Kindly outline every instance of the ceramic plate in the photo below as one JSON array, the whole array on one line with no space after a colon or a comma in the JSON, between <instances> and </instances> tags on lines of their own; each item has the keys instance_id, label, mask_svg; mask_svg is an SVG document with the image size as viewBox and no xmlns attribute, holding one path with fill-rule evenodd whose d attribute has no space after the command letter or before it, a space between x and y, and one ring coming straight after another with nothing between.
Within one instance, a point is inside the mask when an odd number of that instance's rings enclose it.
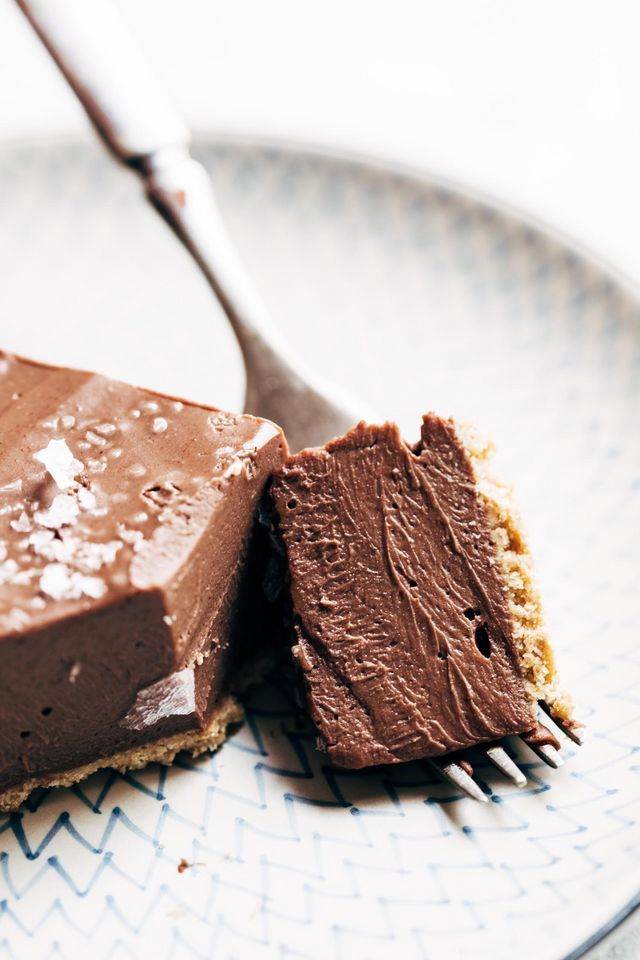
<instances>
[{"instance_id":1,"label":"ceramic plate","mask_svg":"<svg viewBox=\"0 0 640 960\"><path fill-rule=\"evenodd\" d=\"M640 307L637 297L609 272L533 225L443 184L362 162L258 144L203 141L198 151L213 173L233 234L274 315L299 355L401 424L409 439L417 437L420 414L430 409L475 421L499 446L502 470L513 480L528 527L563 675L580 703L591 734L581 750L567 746L565 767L553 773L523 748L520 757L530 784L519 792L482 764L477 768L492 802L483 806L462 798L420 762L367 774L334 770L314 748L314 734L277 678L248 699L247 721L215 756L122 776L103 772L74 789L36 794L20 813L0 820L1 945L7 957L182 958L385 958L557 960L574 956L635 901L640 871L640 666L637 581L640 568ZM161 222L140 202L138 184L89 142L4 146L0 152L0 330L2 346L42 359L85 367L224 407L242 403L242 371L236 347L205 285Z\"/></svg>"}]
</instances>

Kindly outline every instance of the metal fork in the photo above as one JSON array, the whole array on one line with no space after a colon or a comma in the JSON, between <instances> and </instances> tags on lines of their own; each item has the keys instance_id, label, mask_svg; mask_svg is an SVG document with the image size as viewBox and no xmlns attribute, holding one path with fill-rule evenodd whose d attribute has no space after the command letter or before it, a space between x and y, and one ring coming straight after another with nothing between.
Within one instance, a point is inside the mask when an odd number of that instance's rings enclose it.
<instances>
[{"instance_id":1,"label":"metal fork","mask_svg":"<svg viewBox=\"0 0 640 960\"><path fill-rule=\"evenodd\" d=\"M292 450L319 445L349 429L361 419L380 420L339 387L319 379L292 357L287 344L276 328L239 257L222 218L207 171L189 154L190 134L183 121L166 100L131 39L113 2L104 0L16 0L82 104L90 120L113 156L139 175L148 198L192 255L220 302L233 329L242 352L246 373L245 410L281 424ZM487 801L485 791L459 763L448 759L432 761L439 774L472 799ZM479 747L487 760L519 787L526 783L526 777L499 743ZM556 769L563 760L554 746L529 744L540 759ZM576 730L560 727L577 744L581 740Z\"/></svg>"},{"instance_id":2,"label":"metal fork","mask_svg":"<svg viewBox=\"0 0 640 960\"><path fill-rule=\"evenodd\" d=\"M471 799L482 802L487 802L489 797L481 785L465 768L466 764L445 757L432 760L431 764L441 777L450 783ZM500 743L480 744L474 748L518 788L525 787L528 781L525 774ZM551 744L538 745L530 734L522 734L517 739L529 748L540 760L553 769L557 769L563 765L564 761L560 752ZM552 716L550 705L543 701L538 701L540 716L550 720L560 734L577 745L582 745L583 739L580 726L569 725ZM544 723L539 720L539 727L555 738L554 732Z\"/></svg>"}]
</instances>

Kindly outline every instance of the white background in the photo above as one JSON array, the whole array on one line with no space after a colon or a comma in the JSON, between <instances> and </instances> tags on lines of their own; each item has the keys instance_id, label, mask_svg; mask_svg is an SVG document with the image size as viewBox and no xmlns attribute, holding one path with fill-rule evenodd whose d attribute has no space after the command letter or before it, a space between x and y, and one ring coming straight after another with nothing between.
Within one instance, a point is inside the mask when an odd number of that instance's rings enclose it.
<instances>
[{"instance_id":1,"label":"white background","mask_svg":"<svg viewBox=\"0 0 640 960\"><path fill-rule=\"evenodd\" d=\"M274 135L351 147L409 162L480 189L520 207L566 231L640 283L640 243L636 240L640 218L640 125L638 120L640 5L629 0L373 0L121 0L122 10L168 91L195 128ZM85 119L23 22L13 0L0 0L0 137L81 130Z\"/></svg>"},{"instance_id":2,"label":"white background","mask_svg":"<svg viewBox=\"0 0 640 960\"><path fill-rule=\"evenodd\" d=\"M195 129L274 136L350 148L400 160L466 184L508 202L577 239L640 284L640 189L640 124L638 119L640 3L618 0L358 0L122 0L121 8L164 86ZM13 0L0 0L0 139L75 132L87 129L82 113L26 25ZM614 956L635 957L634 940Z\"/></svg>"}]
</instances>

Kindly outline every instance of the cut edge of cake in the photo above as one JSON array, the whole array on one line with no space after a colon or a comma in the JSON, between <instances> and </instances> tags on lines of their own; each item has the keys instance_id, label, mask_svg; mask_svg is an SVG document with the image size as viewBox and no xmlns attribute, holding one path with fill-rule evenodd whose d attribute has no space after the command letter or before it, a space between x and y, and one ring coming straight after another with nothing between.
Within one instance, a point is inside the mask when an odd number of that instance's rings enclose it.
<instances>
[{"instance_id":1,"label":"cut edge of cake","mask_svg":"<svg viewBox=\"0 0 640 960\"><path fill-rule=\"evenodd\" d=\"M204 730L186 731L111 755L72 769L32 779L0 793L0 813L16 811L21 804L36 788L69 787L102 769L108 768L123 772L144 767L153 762L169 766L179 752L188 751L195 757L207 751L213 751L220 747L227 737L227 730L230 725L241 722L244 718L244 709L232 695L226 695L220 700Z\"/></svg>"},{"instance_id":2,"label":"cut edge of cake","mask_svg":"<svg viewBox=\"0 0 640 960\"><path fill-rule=\"evenodd\" d=\"M513 625L513 636L527 693L533 701L544 701L549 705L552 715L562 721L571 722L574 707L572 697L559 686L554 653L545 625L541 598L534 574L532 557L512 489L498 474L494 461L494 444L471 424L452 420L452 425L468 457L485 511Z\"/></svg>"}]
</instances>

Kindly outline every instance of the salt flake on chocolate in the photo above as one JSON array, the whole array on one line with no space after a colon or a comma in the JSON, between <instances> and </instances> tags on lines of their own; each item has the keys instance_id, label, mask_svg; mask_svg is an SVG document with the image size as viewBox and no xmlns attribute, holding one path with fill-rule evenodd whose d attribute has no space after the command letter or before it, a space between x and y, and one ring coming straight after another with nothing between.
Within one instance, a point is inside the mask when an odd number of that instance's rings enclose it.
<instances>
[{"instance_id":1,"label":"salt flake on chocolate","mask_svg":"<svg viewBox=\"0 0 640 960\"><path fill-rule=\"evenodd\" d=\"M22 533L27 533L31 531L31 522L25 511L23 510L18 518L10 521L11 528L17 532Z\"/></svg>"},{"instance_id":2,"label":"salt flake on chocolate","mask_svg":"<svg viewBox=\"0 0 640 960\"><path fill-rule=\"evenodd\" d=\"M21 630L28 626L31 620L31 618L27 612L19 608L13 607L3 619L5 629Z\"/></svg>"},{"instance_id":3,"label":"salt flake on chocolate","mask_svg":"<svg viewBox=\"0 0 640 960\"><path fill-rule=\"evenodd\" d=\"M54 600L73 599L78 599L84 595L94 599L98 599L103 596L107 589L105 582L99 578L85 575L77 572L71 572L67 564L57 563L50 563L44 569L39 582L40 591Z\"/></svg>"},{"instance_id":4,"label":"salt flake on chocolate","mask_svg":"<svg viewBox=\"0 0 640 960\"><path fill-rule=\"evenodd\" d=\"M76 547L74 539L64 540L55 538L53 531L47 530L33 532L29 538L29 545L37 556L40 556L47 560L63 563L67 563L72 561Z\"/></svg>"},{"instance_id":5,"label":"salt flake on chocolate","mask_svg":"<svg viewBox=\"0 0 640 960\"><path fill-rule=\"evenodd\" d=\"M79 574L73 574L72 577L76 578L78 583L81 588L83 594L94 599L98 599L103 596L107 589L106 583L101 579L97 577L87 576L83 576Z\"/></svg>"},{"instance_id":6,"label":"salt flake on chocolate","mask_svg":"<svg viewBox=\"0 0 640 960\"><path fill-rule=\"evenodd\" d=\"M15 560L11 559L8 559L0 564L0 584L12 581L18 570L18 566Z\"/></svg>"},{"instance_id":7,"label":"salt flake on chocolate","mask_svg":"<svg viewBox=\"0 0 640 960\"><path fill-rule=\"evenodd\" d=\"M51 563L45 567L39 581L39 585L41 592L56 600L71 598L73 592L71 576L69 569L66 565L58 563Z\"/></svg>"},{"instance_id":8,"label":"salt flake on chocolate","mask_svg":"<svg viewBox=\"0 0 640 960\"><path fill-rule=\"evenodd\" d=\"M144 538L142 531L128 528L122 523L118 523L118 534L123 542L133 546L135 551Z\"/></svg>"},{"instance_id":9,"label":"salt flake on chocolate","mask_svg":"<svg viewBox=\"0 0 640 960\"><path fill-rule=\"evenodd\" d=\"M1 486L0 487L0 493L4 493L19 492L22 490L22 479L17 479L19 480L12 481Z\"/></svg>"},{"instance_id":10,"label":"salt flake on chocolate","mask_svg":"<svg viewBox=\"0 0 640 960\"><path fill-rule=\"evenodd\" d=\"M73 524L78 517L79 509L78 503L75 497L67 494L58 494L54 498L48 510L35 512L35 522L42 526L52 529L59 529L63 526Z\"/></svg>"},{"instance_id":11,"label":"salt flake on chocolate","mask_svg":"<svg viewBox=\"0 0 640 960\"><path fill-rule=\"evenodd\" d=\"M43 464L61 491L74 486L75 482L75 477L83 471L84 464L75 458L64 439L55 439L48 442L47 447L35 453L34 458Z\"/></svg>"},{"instance_id":12,"label":"salt flake on chocolate","mask_svg":"<svg viewBox=\"0 0 640 960\"><path fill-rule=\"evenodd\" d=\"M29 538L29 544L32 548L35 554L42 556L48 559L54 559L54 555L51 548L54 540L54 533L50 530L39 530L32 533Z\"/></svg>"},{"instance_id":13,"label":"salt flake on chocolate","mask_svg":"<svg viewBox=\"0 0 640 960\"><path fill-rule=\"evenodd\" d=\"M110 565L114 562L117 552L122 547L122 543L118 540L105 543L87 541L78 543L73 556L74 563L81 570L85 572L91 572L99 570L106 565Z\"/></svg>"},{"instance_id":14,"label":"salt flake on chocolate","mask_svg":"<svg viewBox=\"0 0 640 960\"><path fill-rule=\"evenodd\" d=\"M91 491L81 486L77 492L77 497L80 507L85 510L93 510L96 506L96 497Z\"/></svg>"},{"instance_id":15,"label":"salt flake on chocolate","mask_svg":"<svg viewBox=\"0 0 640 960\"><path fill-rule=\"evenodd\" d=\"M38 573L34 570L19 570L13 577L11 582L16 585L20 586L21 585L29 585L32 578Z\"/></svg>"}]
</instances>

